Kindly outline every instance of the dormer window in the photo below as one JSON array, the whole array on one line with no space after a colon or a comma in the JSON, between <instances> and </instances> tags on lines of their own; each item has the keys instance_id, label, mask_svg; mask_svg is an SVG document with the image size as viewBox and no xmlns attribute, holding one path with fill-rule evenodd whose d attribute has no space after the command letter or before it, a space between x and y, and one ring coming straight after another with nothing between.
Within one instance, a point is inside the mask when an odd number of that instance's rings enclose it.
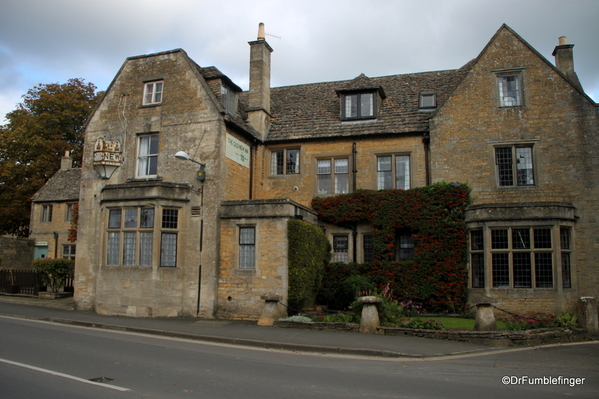
<instances>
[{"instance_id":1,"label":"dormer window","mask_svg":"<svg viewBox=\"0 0 599 399\"><path fill-rule=\"evenodd\" d=\"M419 104L419 108L422 109L432 109L436 108L436 94L433 92L426 92L420 94Z\"/></svg>"},{"instance_id":2,"label":"dormer window","mask_svg":"<svg viewBox=\"0 0 599 399\"><path fill-rule=\"evenodd\" d=\"M221 102L223 106L229 113L234 114L236 113L236 92L228 86L222 83L221 88Z\"/></svg>"},{"instance_id":3,"label":"dormer window","mask_svg":"<svg viewBox=\"0 0 599 399\"><path fill-rule=\"evenodd\" d=\"M346 120L355 119L370 119L376 117L376 97L374 92L360 92L358 93L354 93L344 94L342 97L342 118Z\"/></svg>"},{"instance_id":4,"label":"dormer window","mask_svg":"<svg viewBox=\"0 0 599 399\"><path fill-rule=\"evenodd\" d=\"M163 81L153 81L151 82L146 82L144 88L143 105L153 105L160 104L162 100L163 85Z\"/></svg>"}]
</instances>

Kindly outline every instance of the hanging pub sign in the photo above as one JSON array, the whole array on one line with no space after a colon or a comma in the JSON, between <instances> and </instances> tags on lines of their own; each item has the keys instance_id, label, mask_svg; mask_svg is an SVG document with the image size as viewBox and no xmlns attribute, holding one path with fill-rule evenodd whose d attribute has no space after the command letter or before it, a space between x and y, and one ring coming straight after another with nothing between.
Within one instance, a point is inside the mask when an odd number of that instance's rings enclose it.
<instances>
[{"instance_id":1,"label":"hanging pub sign","mask_svg":"<svg viewBox=\"0 0 599 399\"><path fill-rule=\"evenodd\" d=\"M102 136L94 143L93 162L94 169L100 174L101 179L109 179L113 173L122 163L122 155L121 144L119 140L111 141L105 140L104 136Z\"/></svg>"}]
</instances>

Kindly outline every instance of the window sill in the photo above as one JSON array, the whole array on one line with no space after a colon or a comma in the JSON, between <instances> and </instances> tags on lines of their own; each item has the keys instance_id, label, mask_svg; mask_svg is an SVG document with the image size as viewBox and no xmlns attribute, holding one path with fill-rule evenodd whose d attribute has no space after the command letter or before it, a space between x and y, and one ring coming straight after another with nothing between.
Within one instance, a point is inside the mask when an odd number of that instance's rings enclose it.
<instances>
[{"instance_id":1,"label":"window sill","mask_svg":"<svg viewBox=\"0 0 599 399\"><path fill-rule=\"evenodd\" d=\"M151 108L158 107L162 105L162 103L157 103L153 104L143 104L138 107L140 108Z\"/></svg>"},{"instance_id":2,"label":"window sill","mask_svg":"<svg viewBox=\"0 0 599 399\"><path fill-rule=\"evenodd\" d=\"M163 177L159 176L147 176L143 177L139 176L141 177L132 178L125 180L128 182L138 182L157 181L163 181Z\"/></svg>"},{"instance_id":3,"label":"window sill","mask_svg":"<svg viewBox=\"0 0 599 399\"><path fill-rule=\"evenodd\" d=\"M360 119L344 120L340 121L342 126L347 126L372 123L378 122L376 118L370 118L368 119Z\"/></svg>"}]
</instances>

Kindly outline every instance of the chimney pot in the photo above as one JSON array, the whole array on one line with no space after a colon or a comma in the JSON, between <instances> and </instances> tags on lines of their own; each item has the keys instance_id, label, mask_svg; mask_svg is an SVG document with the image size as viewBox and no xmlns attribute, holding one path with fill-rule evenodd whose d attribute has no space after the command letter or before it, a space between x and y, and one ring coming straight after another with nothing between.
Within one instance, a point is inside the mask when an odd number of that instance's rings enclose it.
<instances>
[{"instance_id":1,"label":"chimney pot","mask_svg":"<svg viewBox=\"0 0 599 399\"><path fill-rule=\"evenodd\" d=\"M559 40L559 44L560 46L562 45L566 45L567 43L567 38L566 36L562 36L557 40Z\"/></svg>"},{"instance_id":2,"label":"chimney pot","mask_svg":"<svg viewBox=\"0 0 599 399\"><path fill-rule=\"evenodd\" d=\"M264 23L260 22L259 25L257 40L265 40L265 32Z\"/></svg>"}]
</instances>

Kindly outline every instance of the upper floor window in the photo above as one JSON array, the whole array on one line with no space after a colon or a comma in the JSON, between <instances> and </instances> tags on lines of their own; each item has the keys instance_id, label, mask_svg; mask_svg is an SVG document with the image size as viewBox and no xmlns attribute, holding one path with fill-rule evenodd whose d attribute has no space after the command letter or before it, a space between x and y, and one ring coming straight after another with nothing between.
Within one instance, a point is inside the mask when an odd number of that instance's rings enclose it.
<instances>
[{"instance_id":1,"label":"upper floor window","mask_svg":"<svg viewBox=\"0 0 599 399\"><path fill-rule=\"evenodd\" d=\"M495 157L497 169L498 186L530 186L535 184L534 179L533 152L533 146L505 146L505 147L495 147Z\"/></svg>"},{"instance_id":2,"label":"upper floor window","mask_svg":"<svg viewBox=\"0 0 599 399\"><path fill-rule=\"evenodd\" d=\"M499 75L497 78L498 83L499 103L499 107L513 107L522 105L522 94L520 78L520 74L514 74L512 75Z\"/></svg>"},{"instance_id":3,"label":"upper floor window","mask_svg":"<svg viewBox=\"0 0 599 399\"><path fill-rule=\"evenodd\" d=\"M43 205L42 208L41 222L50 222L52 221L53 207L52 205Z\"/></svg>"},{"instance_id":4,"label":"upper floor window","mask_svg":"<svg viewBox=\"0 0 599 399\"><path fill-rule=\"evenodd\" d=\"M74 206L77 204L72 203L68 203L66 209L65 221L71 221L73 217L73 212Z\"/></svg>"},{"instance_id":5,"label":"upper floor window","mask_svg":"<svg viewBox=\"0 0 599 399\"><path fill-rule=\"evenodd\" d=\"M299 159L300 149L282 149L280 150L275 150L271 152L271 175L298 174L300 173L300 163Z\"/></svg>"},{"instance_id":6,"label":"upper floor window","mask_svg":"<svg viewBox=\"0 0 599 399\"><path fill-rule=\"evenodd\" d=\"M226 85L222 83L221 88L221 102L224 108L232 114L236 114L236 92Z\"/></svg>"},{"instance_id":7,"label":"upper floor window","mask_svg":"<svg viewBox=\"0 0 599 399\"><path fill-rule=\"evenodd\" d=\"M162 99L163 87L163 81L154 81L145 83L144 88L143 105L152 105L161 103Z\"/></svg>"},{"instance_id":8,"label":"upper floor window","mask_svg":"<svg viewBox=\"0 0 599 399\"><path fill-rule=\"evenodd\" d=\"M419 103L419 108L424 109L431 109L436 107L436 94L434 93L422 93L420 94Z\"/></svg>"},{"instance_id":9,"label":"upper floor window","mask_svg":"<svg viewBox=\"0 0 599 399\"><path fill-rule=\"evenodd\" d=\"M349 193L349 158L335 158L333 159L321 159L317 161L318 194L340 194Z\"/></svg>"},{"instance_id":10,"label":"upper floor window","mask_svg":"<svg viewBox=\"0 0 599 399\"><path fill-rule=\"evenodd\" d=\"M342 115L343 119L368 119L376 117L376 97L374 92L360 92L362 93L344 94L342 98Z\"/></svg>"},{"instance_id":11,"label":"upper floor window","mask_svg":"<svg viewBox=\"0 0 599 399\"><path fill-rule=\"evenodd\" d=\"M377 189L400 189L405 190L410 188L410 155L386 155L377 157Z\"/></svg>"},{"instance_id":12,"label":"upper floor window","mask_svg":"<svg viewBox=\"0 0 599 399\"><path fill-rule=\"evenodd\" d=\"M139 136L138 149L137 177L154 176L158 175L157 174L159 134L153 134L151 135L147 135Z\"/></svg>"}]
</instances>

